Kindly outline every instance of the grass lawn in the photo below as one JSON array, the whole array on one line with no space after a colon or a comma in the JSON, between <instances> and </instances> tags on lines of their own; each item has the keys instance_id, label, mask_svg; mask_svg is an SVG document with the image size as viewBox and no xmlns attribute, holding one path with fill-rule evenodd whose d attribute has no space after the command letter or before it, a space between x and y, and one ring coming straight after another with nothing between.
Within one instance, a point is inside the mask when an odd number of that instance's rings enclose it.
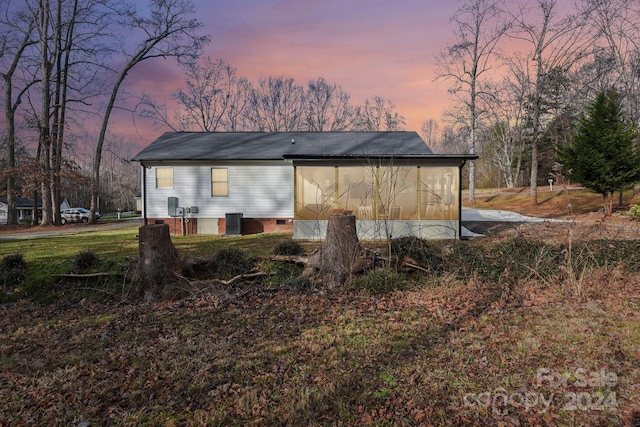
<instances>
[{"instance_id":1,"label":"grass lawn","mask_svg":"<svg viewBox=\"0 0 640 427\"><path fill-rule=\"evenodd\" d=\"M137 254L137 228L0 243L0 257L21 252L27 260L29 287L20 291L17 301L0 305L0 425L147 425L378 425L484 425L507 426L542 425L633 425L640 422L640 240L609 240L593 233L584 241L574 240L574 224L557 228L554 242L538 240L523 232L463 242L433 242L434 259L424 260L426 270L369 276L344 289L328 291L291 280L225 286L213 284L179 300L151 304L120 301L128 286L123 272ZM222 238L208 236L174 237L174 243L183 257L202 257L233 245L251 256L268 255L277 244L290 238L284 234ZM100 259L94 270L114 269L123 274L99 281L52 278L51 273L69 273L79 252L93 250ZM290 267L263 261L258 266L281 275L291 274ZM504 204L492 199L494 209L517 203L505 197Z\"/></svg>"}]
</instances>

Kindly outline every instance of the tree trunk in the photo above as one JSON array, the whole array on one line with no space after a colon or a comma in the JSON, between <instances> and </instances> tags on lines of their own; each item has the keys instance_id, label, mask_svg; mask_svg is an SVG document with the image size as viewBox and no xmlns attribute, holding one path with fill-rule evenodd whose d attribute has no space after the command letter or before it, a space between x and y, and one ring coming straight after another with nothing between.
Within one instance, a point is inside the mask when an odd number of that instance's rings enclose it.
<instances>
[{"instance_id":1,"label":"tree trunk","mask_svg":"<svg viewBox=\"0 0 640 427\"><path fill-rule=\"evenodd\" d=\"M471 86L471 115L470 154L475 154L476 142L476 121L477 117L476 106L476 83L475 78L473 76ZM473 160L469 162L469 183L468 200L469 204L473 205L476 203L475 194L475 183L476 179L475 168L475 163Z\"/></svg>"},{"instance_id":2,"label":"tree trunk","mask_svg":"<svg viewBox=\"0 0 640 427\"><path fill-rule=\"evenodd\" d=\"M5 84L5 118L7 138L7 142L6 165L9 171L6 179L7 209L7 225L13 225L17 224L17 216L15 198L15 180L14 176L15 172L15 147L16 143L15 136L15 116L12 103L12 80L6 75L4 76Z\"/></svg>"},{"instance_id":3,"label":"tree trunk","mask_svg":"<svg viewBox=\"0 0 640 427\"><path fill-rule=\"evenodd\" d=\"M303 275L313 281L320 282L329 289L334 289L346 283L351 279L356 259L360 251L358 238L356 232L356 225L355 216L350 214L331 214L329 218L326 237L324 244L320 250L310 257L307 267Z\"/></svg>"},{"instance_id":4,"label":"tree trunk","mask_svg":"<svg viewBox=\"0 0 640 427\"><path fill-rule=\"evenodd\" d=\"M538 164L538 148L536 136L535 135L532 142L531 153L531 162L530 185L530 200L532 204L537 205L538 201L537 198L537 186Z\"/></svg>"},{"instance_id":5,"label":"tree trunk","mask_svg":"<svg viewBox=\"0 0 640 427\"><path fill-rule=\"evenodd\" d=\"M51 76L52 64L49 57L50 49L48 44L49 40L49 21L51 12L49 2L40 0L38 8L38 16L40 28L39 39L40 46L41 84L41 114L39 128L40 133L39 138L39 144L42 150L41 164L42 172L42 216L41 225L52 225L51 186L51 142L50 125L51 95L50 91L51 85Z\"/></svg>"},{"instance_id":6,"label":"tree trunk","mask_svg":"<svg viewBox=\"0 0 640 427\"><path fill-rule=\"evenodd\" d=\"M610 216L612 215L613 211L613 204L614 194L613 192L609 192L607 193L603 193L603 205L604 213L605 217Z\"/></svg>"},{"instance_id":7,"label":"tree trunk","mask_svg":"<svg viewBox=\"0 0 640 427\"><path fill-rule=\"evenodd\" d=\"M142 298L146 301L155 301L170 298L174 291L174 285L178 280L181 268L180 257L170 238L169 226L165 224L156 224L139 227L139 259L132 278L133 285L131 295L133 299Z\"/></svg>"}]
</instances>

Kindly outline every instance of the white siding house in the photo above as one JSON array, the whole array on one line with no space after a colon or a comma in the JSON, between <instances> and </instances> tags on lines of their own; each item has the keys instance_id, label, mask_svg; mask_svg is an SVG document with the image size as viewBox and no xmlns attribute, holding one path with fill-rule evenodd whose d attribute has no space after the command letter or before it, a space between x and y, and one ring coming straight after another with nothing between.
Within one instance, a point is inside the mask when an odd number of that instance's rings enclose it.
<instances>
[{"instance_id":1,"label":"white siding house","mask_svg":"<svg viewBox=\"0 0 640 427\"><path fill-rule=\"evenodd\" d=\"M147 186L155 181L157 168L173 168L173 187L161 188L146 189L146 215L155 218L167 217L168 211L168 197L178 197L180 207L198 207L198 212L192 216L198 218L223 218L227 212L240 212L249 217L293 217L293 169L290 163L289 164L238 164L226 163L215 167L226 169L228 173L228 196L215 197L211 193L211 166L199 165L183 165L167 163L160 166L151 166L143 169Z\"/></svg>"},{"instance_id":2,"label":"white siding house","mask_svg":"<svg viewBox=\"0 0 640 427\"><path fill-rule=\"evenodd\" d=\"M411 234L423 237L446 238L459 238L460 200L460 169L466 161L477 156L434 155L415 132L324 132L264 133L188 133L165 133L133 158L142 164L142 210L145 223L167 223L174 234L231 234L231 222L239 221L241 234L260 232L294 232L294 238L323 238L330 212L347 210L356 214L359 233L365 238L379 238L382 230L392 230L397 235Z\"/></svg>"},{"instance_id":3,"label":"white siding house","mask_svg":"<svg viewBox=\"0 0 640 427\"><path fill-rule=\"evenodd\" d=\"M32 221L34 216L33 213L33 203L31 199L20 197L15 198L16 214L17 220L20 222ZM7 224L8 218L8 207L6 198L0 198L0 224ZM41 217L42 213L42 200L38 199L37 206L38 216ZM60 206L60 210L67 209L70 207L66 199L64 199Z\"/></svg>"}]
</instances>

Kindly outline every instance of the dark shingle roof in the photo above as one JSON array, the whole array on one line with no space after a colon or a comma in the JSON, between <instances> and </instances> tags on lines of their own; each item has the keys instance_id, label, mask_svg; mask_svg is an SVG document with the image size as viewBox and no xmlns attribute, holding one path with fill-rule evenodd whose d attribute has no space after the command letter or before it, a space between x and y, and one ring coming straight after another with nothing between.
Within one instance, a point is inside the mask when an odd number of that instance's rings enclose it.
<instances>
[{"instance_id":1,"label":"dark shingle roof","mask_svg":"<svg viewBox=\"0 0 640 427\"><path fill-rule=\"evenodd\" d=\"M162 135L131 159L137 161L216 160L279 160L289 157L301 158L336 157L392 157L429 156L433 154L416 132L266 132L169 132Z\"/></svg>"},{"instance_id":2,"label":"dark shingle roof","mask_svg":"<svg viewBox=\"0 0 640 427\"><path fill-rule=\"evenodd\" d=\"M17 197L19 198L16 198L16 207L25 207L29 208L33 207L33 203L32 199L25 198L21 197ZM42 199L38 198L37 201L37 207L40 208L42 207Z\"/></svg>"},{"instance_id":3,"label":"dark shingle roof","mask_svg":"<svg viewBox=\"0 0 640 427\"><path fill-rule=\"evenodd\" d=\"M32 199L27 198L23 197L17 197L13 200L15 200L15 204L17 208L31 208L33 207L33 203ZM42 200L38 198L37 203L38 208L42 208ZM0 197L0 202L7 204L7 198L3 197Z\"/></svg>"}]
</instances>

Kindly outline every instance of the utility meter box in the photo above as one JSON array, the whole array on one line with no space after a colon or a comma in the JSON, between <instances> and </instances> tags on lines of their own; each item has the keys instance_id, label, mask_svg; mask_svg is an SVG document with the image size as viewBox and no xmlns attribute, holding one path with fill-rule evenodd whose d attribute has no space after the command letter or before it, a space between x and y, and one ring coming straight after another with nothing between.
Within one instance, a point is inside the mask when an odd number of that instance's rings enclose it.
<instances>
[{"instance_id":1,"label":"utility meter box","mask_svg":"<svg viewBox=\"0 0 640 427\"><path fill-rule=\"evenodd\" d=\"M198 213L198 207L196 206L191 206L190 209L190 213Z\"/></svg>"},{"instance_id":2,"label":"utility meter box","mask_svg":"<svg viewBox=\"0 0 640 427\"><path fill-rule=\"evenodd\" d=\"M171 216L178 216L177 210L178 208L179 202L177 197L168 197L168 215Z\"/></svg>"},{"instance_id":3,"label":"utility meter box","mask_svg":"<svg viewBox=\"0 0 640 427\"><path fill-rule=\"evenodd\" d=\"M175 216L179 216L180 217L184 216L184 208L180 207L177 207Z\"/></svg>"}]
</instances>

